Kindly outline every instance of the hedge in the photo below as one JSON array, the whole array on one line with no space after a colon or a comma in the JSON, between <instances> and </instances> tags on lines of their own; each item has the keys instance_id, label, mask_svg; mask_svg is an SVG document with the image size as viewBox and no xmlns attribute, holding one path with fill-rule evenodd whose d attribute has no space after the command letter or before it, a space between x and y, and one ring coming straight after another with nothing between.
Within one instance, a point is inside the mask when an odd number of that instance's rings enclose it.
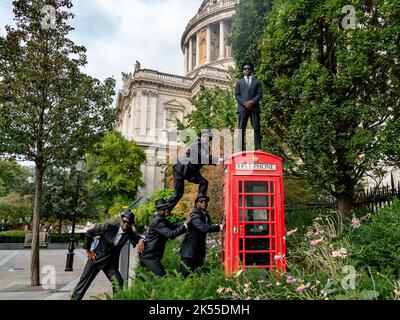
<instances>
[{"instance_id":1,"label":"hedge","mask_svg":"<svg viewBox=\"0 0 400 320\"><path fill-rule=\"evenodd\" d=\"M25 231L15 230L9 230L11 231L0 232L0 243L24 243L25 235ZM50 243L68 243L70 240L70 234L68 233L59 234L57 233L51 233L50 236ZM80 243L84 240L86 233L76 233L75 236L75 241L76 243Z\"/></svg>"}]
</instances>

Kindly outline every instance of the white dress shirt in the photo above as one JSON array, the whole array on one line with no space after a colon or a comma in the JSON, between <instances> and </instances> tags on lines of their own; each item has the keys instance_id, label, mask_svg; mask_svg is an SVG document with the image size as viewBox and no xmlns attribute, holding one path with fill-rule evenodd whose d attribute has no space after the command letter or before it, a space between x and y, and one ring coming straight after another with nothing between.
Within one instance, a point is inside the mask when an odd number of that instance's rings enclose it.
<instances>
[{"instance_id":1,"label":"white dress shirt","mask_svg":"<svg viewBox=\"0 0 400 320\"><path fill-rule=\"evenodd\" d=\"M120 225L118 232L113 241L114 246L117 246L123 234L125 233L121 227Z\"/></svg>"}]
</instances>

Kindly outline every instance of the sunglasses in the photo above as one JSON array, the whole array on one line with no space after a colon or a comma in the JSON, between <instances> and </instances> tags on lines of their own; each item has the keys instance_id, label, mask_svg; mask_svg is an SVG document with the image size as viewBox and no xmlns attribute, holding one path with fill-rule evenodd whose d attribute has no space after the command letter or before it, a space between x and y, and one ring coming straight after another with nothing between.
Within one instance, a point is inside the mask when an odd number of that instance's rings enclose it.
<instances>
[{"instance_id":1,"label":"sunglasses","mask_svg":"<svg viewBox=\"0 0 400 320\"><path fill-rule=\"evenodd\" d=\"M198 202L203 203L207 203L210 201L204 200L200 200Z\"/></svg>"},{"instance_id":2,"label":"sunglasses","mask_svg":"<svg viewBox=\"0 0 400 320\"><path fill-rule=\"evenodd\" d=\"M123 218L122 223L125 224L131 225L132 224L129 220L124 219Z\"/></svg>"},{"instance_id":3,"label":"sunglasses","mask_svg":"<svg viewBox=\"0 0 400 320\"><path fill-rule=\"evenodd\" d=\"M245 68L242 70L251 70L251 68Z\"/></svg>"}]
</instances>

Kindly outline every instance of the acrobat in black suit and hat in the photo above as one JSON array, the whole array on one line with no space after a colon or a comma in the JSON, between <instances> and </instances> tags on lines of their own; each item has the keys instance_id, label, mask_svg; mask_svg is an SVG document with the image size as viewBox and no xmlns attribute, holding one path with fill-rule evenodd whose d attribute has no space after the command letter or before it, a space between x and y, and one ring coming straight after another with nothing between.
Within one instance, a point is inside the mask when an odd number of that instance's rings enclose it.
<instances>
[{"instance_id":1,"label":"acrobat in black suit and hat","mask_svg":"<svg viewBox=\"0 0 400 320\"><path fill-rule=\"evenodd\" d=\"M120 224L106 224L102 226L88 230L84 241L83 248L87 250L88 260L78 283L71 297L72 300L81 300L92 282L101 269L110 281L114 278L116 279L119 287L123 288L123 279L119 271L119 258L121 250L128 240L134 245L139 252L143 251L144 245L144 241L139 234L133 231L132 226L134 223L134 214L130 211L125 211L121 214L122 220ZM91 245L95 237L99 237L99 241L97 247L91 250ZM113 293L117 290L113 285Z\"/></svg>"},{"instance_id":2,"label":"acrobat in black suit and hat","mask_svg":"<svg viewBox=\"0 0 400 320\"><path fill-rule=\"evenodd\" d=\"M199 185L198 191L198 195L207 195L208 185L208 181L201 175L200 170L204 165L215 165L220 162L224 158L213 158L210 154L210 147L209 143L212 138L212 134L207 130L202 132L201 138L188 149L184 158L180 159L173 167L174 187L174 194L168 199L169 209L171 212L182 197L184 193L184 182L185 180Z\"/></svg>"},{"instance_id":3,"label":"acrobat in black suit and hat","mask_svg":"<svg viewBox=\"0 0 400 320\"><path fill-rule=\"evenodd\" d=\"M141 264L146 266L151 271L158 276L164 276L166 273L161 262L164 252L166 243L168 239L173 239L186 232L186 231L191 220L190 216L185 222L173 223L166 219L170 213L167 202L163 199L155 200L155 206L157 211L147 230L145 238L144 250L143 253L139 254Z\"/></svg>"}]
</instances>

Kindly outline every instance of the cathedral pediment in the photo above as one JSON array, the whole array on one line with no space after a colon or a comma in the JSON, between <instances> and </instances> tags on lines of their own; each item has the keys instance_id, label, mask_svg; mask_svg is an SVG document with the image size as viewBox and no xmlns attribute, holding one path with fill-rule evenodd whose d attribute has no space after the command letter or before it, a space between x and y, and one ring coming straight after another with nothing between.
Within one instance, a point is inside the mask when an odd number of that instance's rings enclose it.
<instances>
[{"instance_id":1,"label":"cathedral pediment","mask_svg":"<svg viewBox=\"0 0 400 320\"><path fill-rule=\"evenodd\" d=\"M164 108L167 109L172 109L182 111L186 110L184 109L187 107L175 99L173 99L164 103Z\"/></svg>"}]
</instances>

